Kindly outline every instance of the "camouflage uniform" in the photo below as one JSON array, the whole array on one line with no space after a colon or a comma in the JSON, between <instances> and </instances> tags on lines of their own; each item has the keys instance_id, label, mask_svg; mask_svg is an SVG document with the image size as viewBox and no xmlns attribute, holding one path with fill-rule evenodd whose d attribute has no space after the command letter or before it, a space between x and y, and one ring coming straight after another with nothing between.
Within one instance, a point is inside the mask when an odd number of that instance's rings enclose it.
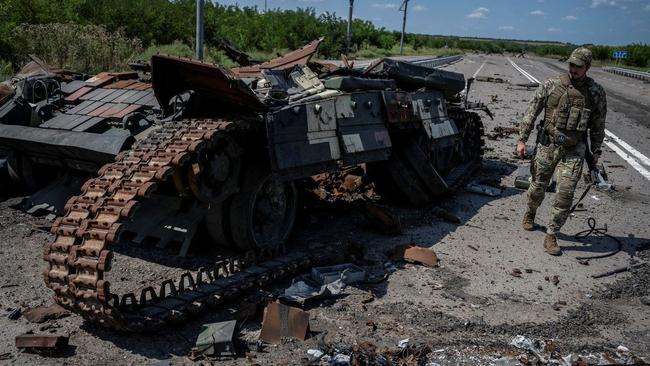
<instances>
[{"instance_id":1,"label":"camouflage uniform","mask_svg":"<svg viewBox=\"0 0 650 366\"><path fill-rule=\"evenodd\" d=\"M557 192L551 211L551 218L547 228L547 234L555 235L566 222L573 199L574 192L582 170L586 147L583 139L587 128L589 132L590 146L592 152L600 154L602 143L605 135L606 103L606 96L603 88L592 79L588 77L579 82L569 80L568 75L564 75L557 78L549 79L539 86L520 124L519 140L525 143L533 128L537 116L545 109L545 114L543 122L551 138L551 143L546 146L537 143L536 155L531 166L531 182L528 192L528 209L533 215L542 202L548 185L557 166L558 169ZM554 91L565 92L568 88L584 97L585 104L589 113L587 117L580 121L586 124L581 131L567 131L561 128L554 128L555 112L560 111L558 97L553 97ZM566 136L568 142L563 147L553 142L557 132ZM568 61L582 66L575 59L574 54L579 54L586 49L578 48ZM591 53L587 49L588 55L588 64L591 60ZM579 117L584 111L576 113Z\"/></svg>"}]
</instances>

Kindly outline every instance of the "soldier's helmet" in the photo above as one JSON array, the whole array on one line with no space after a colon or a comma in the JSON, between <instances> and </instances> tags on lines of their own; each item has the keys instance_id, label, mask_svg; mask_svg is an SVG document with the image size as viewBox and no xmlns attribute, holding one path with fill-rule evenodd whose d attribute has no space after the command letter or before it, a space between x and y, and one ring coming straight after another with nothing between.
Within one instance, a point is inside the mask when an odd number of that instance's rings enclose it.
<instances>
[{"instance_id":1,"label":"soldier's helmet","mask_svg":"<svg viewBox=\"0 0 650 366\"><path fill-rule=\"evenodd\" d=\"M584 47L579 47L574 50L571 54L567 61L568 62L578 66L590 65L593 57L592 52L588 49Z\"/></svg>"}]
</instances>

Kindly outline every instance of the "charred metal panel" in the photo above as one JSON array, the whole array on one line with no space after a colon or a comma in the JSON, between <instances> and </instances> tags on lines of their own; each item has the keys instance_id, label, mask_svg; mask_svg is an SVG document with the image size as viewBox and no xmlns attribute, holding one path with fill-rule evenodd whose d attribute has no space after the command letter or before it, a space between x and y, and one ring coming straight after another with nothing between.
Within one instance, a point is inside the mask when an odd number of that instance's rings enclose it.
<instances>
[{"instance_id":1,"label":"charred metal panel","mask_svg":"<svg viewBox=\"0 0 650 366\"><path fill-rule=\"evenodd\" d=\"M108 125L105 118L99 117L94 117L87 120L81 124L76 127L72 129L72 131L79 132L86 132L99 133L107 129Z\"/></svg>"},{"instance_id":2,"label":"charred metal panel","mask_svg":"<svg viewBox=\"0 0 650 366\"><path fill-rule=\"evenodd\" d=\"M446 102L444 96L441 92L432 90L413 94L413 109L422 121L422 124L428 136L435 139L456 135L458 134L458 130L454 122L449 118L446 107Z\"/></svg>"},{"instance_id":3,"label":"charred metal panel","mask_svg":"<svg viewBox=\"0 0 650 366\"><path fill-rule=\"evenodd\" d=\"M267 121L269 144L272 154L272 165L275 170L283 170L323 163L332 163L341 158L341 151L337 133L337 125L334 99L327 100L289 106L268 116Z\"/></svg>"},{"instance_id":4,"label":"charred metal panel","mask_svg":"<svg viewBox=\"0 0 650 366\"><path fill-rule=\"evenodd\" d=\"M232 72L239 77L244 78L256 78L262 76L261 69L273 69L282 70L291 68L297 65L306 65L314 54L315 54L323 38L313 41L297 50L288 53L282 56L260 64L252 66L241 67L232 69Z\"/></svg>"},{"instance_id":5,"label":"charred metal panel","mask_svg":"<svg viewBox=\"0 0 650 366\"><path fill-rule=\"evenodd\" d=\"M127 130L118 129L109 134L99 134L27 127L23 126L0 125L0 148L12 150L40 160L46 160L55 165L76 165L72 162L78 161L99 164L111 162L118 153L132 145L134 139Z\"/></svg>"},{"instance_id":6,"label":"charred metal panel","mask_svg":"<svg viewBox=\"0 0 650 366\"><path fill-rule=\"evenodd\" d=\"M236 107L248 112L265 110L266 106L260 101L249 87L234 74L228 70L219 66L170 56L154 55L151 59L153 87L160 105L166 112L170 112L169 102L173 96L188 90L194 90L199 96L205 106L211 108L215 113L220 109L232 109Z\"/></svg>"},{"instance_id":7,"label":"charred metal panel","mask_svg":"<svg viewBox=\"0 0 650 366\"><path fill-rule=\"evenodd\" d=\"M387 120L389 124L402 123L411 123L420 121L420 118L414 113L412 101L412 93L391 91L382 92L386 113Z\"/></svg>"},{"instance_id":8,"label":"charred metal panel","mask_svg":"<svg viewBox=\"0 0 650 366\"><path fill-rule=\"evenodd\" d=\"M346 164L350 164L363 161L371 161L384 160L388 158L392 144L385 124L385 120L382 111L382 96L380 92L344 94L336 97L336 112L338 127L338 133L341 143L343 160Z\"/></svg>"}]
</instances>

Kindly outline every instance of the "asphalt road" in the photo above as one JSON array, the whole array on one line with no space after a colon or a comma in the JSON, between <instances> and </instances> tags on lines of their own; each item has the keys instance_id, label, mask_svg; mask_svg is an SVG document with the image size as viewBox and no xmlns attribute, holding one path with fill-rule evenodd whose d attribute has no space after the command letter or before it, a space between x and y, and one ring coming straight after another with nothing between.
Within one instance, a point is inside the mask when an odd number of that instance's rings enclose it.
<instances>
[{"instance_id":1,"label":"asphalt road","mask_svg":"<svg viewBox=\"0 0 650 366\"><path fill-rule=\"evenodd\" d=\"M303 213L288 246L309 242L328 243L335 251L341 243L356 243L366 263L396 270L383 282L347 288L344 295L308 306L312 336L304 342L290 341L258 352L251 345L248 362L243 356L223 364L301 365L308 349L319 348L323 343L341 345L340 349L368 341L383 349L396 349L398 342L408 338L411 345L428 344L434 351L429 361L442 365L494 365L499 358L523 353L508 344L517 335L554 341L562 354L599 354L623 345L639 356L650 357L650 313L639 297L650 294L649 272L623 273L595 280L592 276L628 264L640 254L647 262L650 239L650 182L637 168L648 169L640 155L649 156L649 84L593 69L589 73L604 86L610 100L607 127L611 134L602 158L616 192L591 191L563 229L559 240L565 254L553 258L542 251L543 229L527 232L520 228L526 193L513 187L517 169L529 165L513 156L516 135L487 139L485 161L476 178L496 182L504 188L500 197L489 197L460 191L438 203L459 217L461 224L445 222L429 210L390 206L402 219L403 235L385 236L373 231L360 212L335 206ZM209 312L204 316L152 334L124 334L110 331L72 316L41 325L30 323L23 317L14 321L0 316L0 362L35 365L152 364L162 361L174 364L190 364L186 356L193 345L202 324L230 319L233 314ZM12 209L9 202L0 202L0 308L31 307L49 303L50 292L42 284L42 245L53 237L39 227L48 224ZM504 79L507 83L475 82L469 99L484 101L494 114L494 121L483 115L486 133L491 135L497 127L516 127L535 89L517 84L531 83L525 73L541 81L558 74L566 65L549 59L533 58L519 59L496 55L470 55L445 69L462 72L467 77L478 75ZM70 336L70 353L53 358L18 352L13 341L15 336L30 330L39 333L50 331ZM435 250L441 265L435 268L393 262L389 253L395 246L410 243ZM610 239L592 237L580 241L572 235L586 228L587 217L595 218L599 227L607 225L610 234L622 241L622 252L581 265L576 257L606 254L616 247ZM237 338L254 345L260 331L261 316L245 317ZM549 193L536 218L541 227L547 222L554 193ZM522 272L518 277L511 274L515 268ZM586 188L581 181L577 190Z\"/></svg>"}]
</instances>

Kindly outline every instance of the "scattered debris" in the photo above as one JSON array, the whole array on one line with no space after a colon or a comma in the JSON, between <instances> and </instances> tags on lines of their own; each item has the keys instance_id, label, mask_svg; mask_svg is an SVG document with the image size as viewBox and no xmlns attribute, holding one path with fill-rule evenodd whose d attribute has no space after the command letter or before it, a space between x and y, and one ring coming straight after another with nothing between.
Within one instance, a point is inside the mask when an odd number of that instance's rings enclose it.
<instances>
[{"instance_id":1,"label":"scattered debris","mask_svg":"<svg viewBox=\"0 0 650 366\"><path fill-rule=\"evenodd\" d=\"M496 197L501 195L502 194L502 190L497 188L492 187L475 183L471 183L466 186L465 189L469 192L475 193L492 197Z\"/></svg>"},{"instance_id":2,"label":"scattered debris","mask_svg":"<svg viewBox=\"0 0 650 366\"><path fill-rule=\"evenodd\" d=\"M350 263L324 267L313 267L311 274L312 278L322 284L328 284L340 279L345 284L351 284L364 281L366 273L362 268Z\"/></svg>"},{"instance_id":3,"label":"scattered debris","mask_svg":"<svg viewBox=\"0 0 650 366\"><path fill-rule=\"evenodd\" d=\"M522 271L518 268L513 268L509 275L511 275L515 277L521 277L522 275Z\"/></svg>"},{"instance_id":4,"label":"scattered debris","mask_svg":"<svg viewBox=\"0 0 650 366\"><path fill-rule=\"evenodd\" d=\"M543 355L546 345L543 340L533 339L529 339L522 335L517 335L511 340L510 344L517 348L522 349L528 351L532 353L537 357L544 363L546 363Z\"/></svg>"},{"instance_id":5,"label":"scattered debris","mask_svg":"<svg viewBox=\"0 0 650 366\"><path fill-rule=\"evenodd\" d=\"M305 340L309 326L309 313L297 308L288 306L278 302L273 302L268 304L264 311L261 333L260 334L260 339L268 343L277 344L282 342L282 338L287 337L299 340Z\"/></svg>"},{"instance_id":6,"label":"scattered debris","mask_svg":"<svg viewBox=\"0 0 650 366\"><path fill-rule=\"evenodd\" d=\"M518 128L514 127L510 127L496 126L493 131L492 133L486 134L487 139L496 140L500 138L504 138L508 137L513 134L518 134L519 132Z\"/></svg>"},{"instance_id":7,"label":"scattered debris","mask_svg":"<svg viewBox=\"0 0 650 366\"><path fill-rule=\"evenodd\" d=\"M479 251L478 250L477 248L473 246L468 244L467 247L469 247L471 249L475 251Z\"/></svg>"},{"instance_id":8,"label":"scattered debris","mask_svg":"<svg viewBox=\"0 0 650 366\"><path fill-rule=\"evenodd\" d=\"M630 265L619 267L609 271L594 275L592 275L592 278L600 278L605 277L616 274L621 273L635 269L647 264L646 262L641 262L643 263L638 263L634 265Z\"/></svg>"},{"instance_id":9,"label":"scattered debris","mask_svg":"<svg viewBox=\"0 0 650 366\"><path fill-rule=\"evenodd\" d=\"M406 348L408 346L409 342L409 338L405 338L407 339L400 340L398 343L398 347L401 348Z\"/></svg>"},{"instance_id":10,"label":"scattered debris","mask_svg":"<svg viewBox=\"0 0 650 366\"><path fill-rule=\"evenodd\" d=\"M12 320L16 320L19 319L22 314L22 312L21 308L16 308L11 310L7 316L8 318Z\"/></svg>"},{"instance_id":11,"label":"scattered debris","mask_svg":"<svg viewBox=\"0 0 650 366\"><path fill-rule=\"evenodd\" d=\"M42 323L48 320L53 319L57 319L65 317L71 315L64 308L57 304L53 304L48 306L39 306L26 310L24 314L26 319L33 323Z\"/></svg>"},{"instance_id":12,"label":"scattered debris","mask_svg":"<svg viewBox=\"0 0 650 366\"><path fill-rule=\"evenodd\" d=\"M22 349L26 351L39 353L44 352L48 352L52 353L62 351L68 344L68 337L56 335L46 335L24 334L16 336L15 341L16 346L18 349Z\"/></svg>"},{"instance_id":13,"label":"scattered debris","mask_svg":"<svg viewBox=\"0 0 650 366\"><path fill-rule=\"evenodd\" d=\"M643 296L641 298L640 296L640 301L642 304L649 305L650 307L650 296Z\"/></svg>"},{"instance_id":14,"label":"scattered debris","mask_svg":"<svg viewBox=\"0 0 650 366\"><path fill-rule=\"evenodd\" d=\"M508 81L502 78L485 76L478 76L474 78L476 81L487 82L500 83L504 83L508 82Z\"/></svg>"},{"instance_id":15,"label":"scattered debris","mask_svg":"<svg viewBox=\"0 0 650 366\"><path fill-rule=\"evenodd\" d=\"M192 351L192 356L196 358L203 355L221 357L233 357L237 354L233 342L233 338L237 321L238 320L231 320L229 321L221 322L203 325L197 338L194 349Z\"/></svg>"},{"instance_id":16,"label":"scattered debris","mask_svg":"<svg viewBox=\"0 0 650 366\"><path fill-rule=\"evenodd\" d=\"M324 356L325 355L324 352L321 351L316 349L309 349L308 351L307 349L307 354L313 358L313 359L317 360Z\"/></svg>"},{"instance_id":17,"label":"scattered debris","mask_svg":"<svg viewBox=\"0 0 650 366\"><path fill-rule=\"evenodd\" d=\"M379 206L367 200L363 201L363 211L365 216L372 225L382 232L389 235L397 235L402 233L400 218L397 215L387 208Z\"/></svg>"},{"instance_id":18,"label":"scattered debris","mask_svg":"<svg viewBox=\"0 0 650 366\"><path fill-rule=\"evenodd\" d=\"M416 246L412 245L404 245L397 248L395 253L394 258L404 260L408 262L417 263L425 265L429 267L434 267L438 264L438 259L436 253L431 249Z\"/></svg>"},{"instance_id":19,"label":"scattered debris","mask_svg":"<svg viewBox=\"0 0 650 366\"><path fill-rule=\"evenodd\" d=\"M559 282L559 277L556 275L554 275L551 280L552 284L556 286L558 285L560 281Z\"/></svg>"},{"instance_id":20,"label":"scattered debris","mask_svg":"<svg viewBox=\"0 0 650 366\"><path fill-rule=\"evenodd\" d=\"M346 285L341 279L325 284L319 286L315 281L311 281L307 278L303 278L300 280L295 282L288 288L279 297L286 300L302 304L310 300L320 299L340 295L344 290Z\"/></svg>"},{"instance_id":21,"label":"scattered debris","mask_svg":"<svg viewBox=\"0 0 650 366\"><path fill-rule=\"evenodd\" d=\"M445 209L440 207L434 207L431 212L437 217L438 217L446 221L453 223L459 223L461 222L460 218L448 210Z\"/></svg>"},{"instance_id":22,"label":"scattered debris","mask_svg":"<svg viewBox=\"0 0 650 366\"><path fill-rule=\"evenodd\" d=\"M363 183L363 181L362 176L354 175L348 175L344 177L343 185L348 192L352 192L357 190Z\"/></svg>"}]
</instances>

